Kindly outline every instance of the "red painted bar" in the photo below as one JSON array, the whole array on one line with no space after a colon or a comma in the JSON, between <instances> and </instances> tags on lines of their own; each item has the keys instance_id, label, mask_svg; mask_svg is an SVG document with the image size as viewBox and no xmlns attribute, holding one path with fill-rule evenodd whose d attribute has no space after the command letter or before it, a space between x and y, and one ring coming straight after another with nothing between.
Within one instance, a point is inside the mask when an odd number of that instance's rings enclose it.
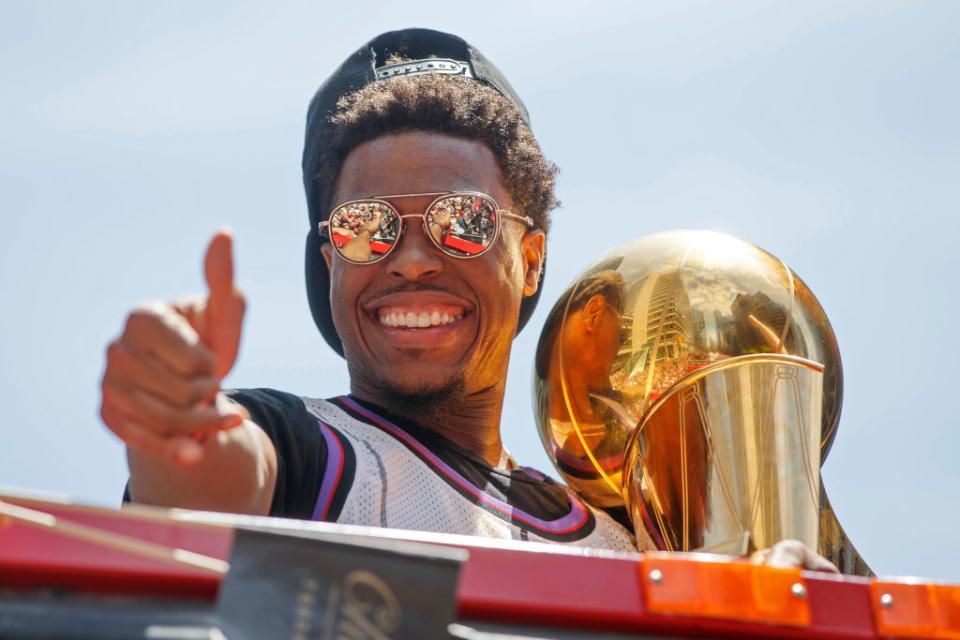
<instances>
[{"instance_id":1,"label":"red painted bar","mask_svg":"<svg viewBox=\"0 0 960 640\"><path fill-rule=\"evenodd\" d=\"M654 614L645 605L644 590L649 571L642 573L643 554L603 554L596 557L551 551L543 545L531 545L531 552L510 544L498 549L496 542L475 546L457 537L438 536L436 542L466 548L471 555L461 571L458 592L459 619L564 628L625 630L637 632L732 637L808 638L832 640L881 638L876 628L879 611L870 596L882 583L862 578L803 571L801 581L806 587L804 607L809 607L809 625L787 625L685 615ZM200 572L63 536L0 517L0 588L22 589L56 587L89 592L215 599L220 579ZM89 508L28 499L3 497L4 501L51 514L57 517L147 541L227 560L233 541L232 527L176 521L151 512ZM960 595L958 588L898 584L898 589L928 589L944 600L935 637L960 637L954 624ZM429 534L409 532L410 540L434 542ZM697 558L686 559L688 571L696 572ZM407 532L391 532L391 537L403 539ZM663 571L666 576L672 561L669 557ZM323 525L333 531L340 531L333 525Z\"/></svg>"},{"instance_id":2,"label":"red painted bar","mask_svg":"<svg viewBox=\"0 0 960 640\"><path fill-rule=\"evenodd\" d=\"M7 520L0 516L0 586L15 588L59 587L89 592L215 598L220 579L198 571L147 558ZM5 502L51 514L61 519L102 529L142 540L223 559L228 558L234 535L230 529L176 522L119 511L43 503L4 497Z\"/></svg>"}]
</instances>

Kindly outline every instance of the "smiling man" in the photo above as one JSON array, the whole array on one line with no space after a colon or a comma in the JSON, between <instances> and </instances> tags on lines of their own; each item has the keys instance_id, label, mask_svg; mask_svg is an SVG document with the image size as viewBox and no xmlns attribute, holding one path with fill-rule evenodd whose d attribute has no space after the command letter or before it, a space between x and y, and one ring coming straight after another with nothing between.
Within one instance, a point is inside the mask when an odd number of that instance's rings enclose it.
<instances>
[{"instance_id":1,"label":"smiling man","mask_svg":"<svg viewBox=\"0 0 960 640\"><path fill-rule=\"evenodd\" d=\"M635 549L632 535L604 513L593 510L563 486L533 470L519 467L504 450L500 437L501 412L512 340L534 310L544 263L544 246L556 174L531 133L525 109L497 68L461 39L433 31L412 29L380 35L351 55L319 90L309 109L303 167L311 224L307 242L307 288L314 319L329 344L346 358L350 375L350 394L327 400L303 398L271 389L221 391L220 382L237 357L244 301L232 280L231 237L223 231L213 238L205 260L208 298L144 306L132 312L121 336L110 345L102 387L104 423L128 444L130 500L145 503L506 538L544 540L613 549Z\"/></svg>"},{"instance_id":2,"label":"smiling man","mask_svg":"<svg viewBox=\"0 0 960 640\"><path fill-rule=\"evenodd\" d=\"M232 238L226 231L215 234L204 261L209 296L143 306L130 313L122 334L109 346L102 386L101 418L126 444L131 475L126 499L151 504L514 539L528 539L620 550L652 548L603 512L593 509L564 486L513 461L500 443L501 414L512 339L530 317L539 295L555 172L532 135L525 108L498 70L475 49L456 36L419 28L379 35L350 56L318 90L308 111L303 171L311 224L306 247L306 287L314 320L329 345L346 359L350 376L349 394L326 400L300 397L272 389L221 390L221 381L232 367L239 347L245 299L233 283ZM767 564L833 570L832 565L796 541L784 541L758 557Z\"/></svg>"}]
</instances>

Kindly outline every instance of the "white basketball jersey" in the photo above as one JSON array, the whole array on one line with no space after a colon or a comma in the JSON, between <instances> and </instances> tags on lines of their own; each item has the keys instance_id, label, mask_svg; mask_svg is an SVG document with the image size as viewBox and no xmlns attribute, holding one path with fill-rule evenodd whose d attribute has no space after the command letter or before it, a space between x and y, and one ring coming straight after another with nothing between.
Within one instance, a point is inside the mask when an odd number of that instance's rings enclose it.
<instances>
[{"instance_id":1,"label":"white basketball jersey","mask_svg":"<svg viewBox=\"0 0 960 640\"><path fill-rule=\"evenodd\" d=\"M308 412L317 419L317 428L322 430L328 455L313 519L324 520L337 513L333 520L339 523L510 539L558 542L579 546L617 550L634 551L636 546L630 533L606 514L593 509L569 492L569 511L560 517L547 521L524 511L472 482L403 429L347 396L342 396L333 402L308 398L303 399ZM524 468L530 483L546 482L541 473ZM351 483L343 476L346 463L356 464ZM504 468L493 472L510 473Z\"/></svg>"}]
</instances>

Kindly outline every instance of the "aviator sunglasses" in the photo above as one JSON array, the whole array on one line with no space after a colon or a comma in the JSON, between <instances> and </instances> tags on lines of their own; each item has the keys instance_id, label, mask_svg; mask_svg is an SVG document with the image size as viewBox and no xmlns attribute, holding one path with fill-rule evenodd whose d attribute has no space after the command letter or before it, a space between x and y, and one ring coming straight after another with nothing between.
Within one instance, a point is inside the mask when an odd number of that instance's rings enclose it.
<instances>
[{"instance_id":1,"label":"aviator sunglasses","mask_svg":"<svg viewBox=\"0 0 960 640\"><path fill-rule=\"evenodd\" d=\"M320 223L320 233L329 237L337 253L347 262L361 265L374 263L386 257L396 246L405 227L404 218L422 218L422 231L437 248L453 258L472 258L483 254L493 246L500 234L500 217L514 218L531 228L535 225L533 219L500 209L493 197L477 192L440 192L378 196L348 201L336 206L327 220ZM401 214L387 200L391 199L436 196L422 214Z\"/></svg>"}]
</instances>

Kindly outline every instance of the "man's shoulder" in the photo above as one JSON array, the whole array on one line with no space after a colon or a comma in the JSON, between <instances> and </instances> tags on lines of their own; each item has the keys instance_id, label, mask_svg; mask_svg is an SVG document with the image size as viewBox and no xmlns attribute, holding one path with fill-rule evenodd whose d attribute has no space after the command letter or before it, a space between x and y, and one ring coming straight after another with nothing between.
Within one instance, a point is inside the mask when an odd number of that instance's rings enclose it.
<instances>
[{"instance_id":1,"label":"man's shoulder","mask_svg":"<svg viewBox=\"0 0 960 640\"><path fill-rule=\"evenodd\" d=\"M303 415L305 411L303 400L298 395L269 388L241 388L237 389L224 390L224 394L232 401L244 406L256 423L261 421L257 418L269 418L273 420L285 418L296 419Z\"/></svg>"},{"instance_id":2,"label":"man's shoulder","mask_svg":"<svg viewBox=\"0 0 960 640\"><path fill-rule=\"evenodd\" d=\"M349 405L345 403L346 396L336 396L326 399L300 395L271 388L240 388L224 391L229 399L242 405L250 412L252 420L262 427L271 428L296 426L312 430L318 420L334 428L369 426L369 421L349 410Z\"/></svg>"},{"instance_id":3,"label":"man's shoulder","mask_svg":"<svg viewBox=\"0 0 960 640\"><path fill-rule=\"evenodd\" d=\"M321 417L330 404L326 401L307 397L271 388L242 388L228 390L224 392L229 399L245 407L254 421L262 427L284 424L296 424L305 425L312 422L311 418Z\"/></svg>"}]
</instances>

